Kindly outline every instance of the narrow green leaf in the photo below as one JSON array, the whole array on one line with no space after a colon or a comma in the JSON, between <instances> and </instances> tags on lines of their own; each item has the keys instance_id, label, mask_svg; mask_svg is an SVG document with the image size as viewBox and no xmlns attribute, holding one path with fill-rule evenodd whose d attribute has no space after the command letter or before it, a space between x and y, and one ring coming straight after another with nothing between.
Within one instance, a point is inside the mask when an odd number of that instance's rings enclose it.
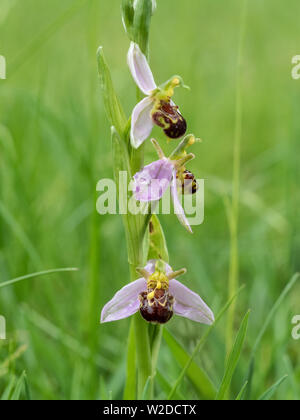
<instances>
[{"instance_id":1,"label":"narrow green leaf","mask_svg":"<svg viewBox=\"0 0 300 420\"><path fill-rule=\"evenodd\" d=\"M291 279L275 303L268 316L259 333L253 348L251 357L250 358L249 368L247 376L247 380L249 385L247 392L246 399L251 399L251 395L252 381L254 372L255 360L256 354L263 338L263 337L272 321L273 321L275 315L277 311L288 294L300 278L300 273L296 273Z\"/></svg>"},{"instance_id":2,"label":"narrow green leaf","mask_svg":"<svg viewBox=\"0 0 300 420\"><path fill-rule=\"evenodd\" d=\"M295 284L300 278L300 274L296 273L292 278L283 291L271 310L265 322L262 327L262 328L258 336L256 341L252 352L253 357L256 353L263 337L273 319L274 319L275 314L287 295L293 287Z\"/></svg>"},{"instance_id":3,"label":"narrow green leaf","mask_svg":"<svg viewBox=\"0 0 300 420\"><path fill-rule=\"evenodd\" d=\"M132 319L129 334L128 344L127 357L126 381L123 398L125 400L136 400L136 385L137 387L136 380L136 354L135 337L133 320Z\"/></svg>"},{"instance_id":4,"label":"narrow green leaf","mask_svg":"<svg viewBox=\"0 0 300 420\"><path fill-rule=\"evenodd\" d=\"M266 401L271 399L272 398L279 387L288 377L288 375L286 375L283 377L266 391L258 400L262 401Z\"/></svg>"},{"instance_id":5,"label":"narrow green leaf","mask_svg":"<svg viewBox=\"0 0 300 420\"><path fill-rule=\"evenodd\" d=\"M51 274L65 272L71 272L78 271L78 268L59 268L61 269L56 269L43 271L35 273L30 274L13 279L2 283L0 283L0 288L3 288L19 282L23 280L24 280L37 277Z\"/></svg>"},{"instance_id":6,"label":"narrow green leaf","mask_svg":"<svg viewBox=\"0 0 300 420\"><path fill-rule=\"evenodd\" d=\"M246 336L247 332L248 324L250 314L250 310L246 315L243 320L231 353L230 353L225 372L221 385L216 397L216 400L224 400L226 394L230 387L233 375L236 369L242 351Z\"/></svg>"},{"instance_id":7,"label":"narrow green leaf","mask_svg":"<svg viewBox=\"0 0 300 420\"><path fill-rule=\"evenodd\" d=\"M111 129L112 148L113 152L114 170L114 176L118 191L119 191L120 187L119 183L120 181L120 172L127 172L127 184L130 182L132 174L131 173L129 157L126 145L120 136L118 132L114 126L112 126ZM127 185L122 185L121 188L124 188L127 194Z\"/></svg>"},{"instance_id":8,"label":"narrow green leaf","mask_svg":"<svg viewBox=\"0 0 300 420\"><path fill-rule=\"evenodd\" d=\"M15 389L12 395L11 400L20 400L20 398L24 385L25 371L23 371L22 375L20 377L17 382Z\"/></svg>"},{"instance_id":9,"label":"narrow green leaf","mask_svg":"<svg viewBox=\"0 0 300 420\"><path fill-rule=\"evenodd\" d=\"M109 400L109 394L108 394L106 385L105 381L103 377L101 377L100 380L100 388L99 390L100 398L102 401L105 400Z\"/></svg>"},{"instance_id":10,"label":"narrow green leaf","mask_svg":"<svg viewBox=\"0 0 300 420\"><path fill-rule=\"evenodd\" d=\"M26 400L30 401L31 399L32 401L30 388L28 380L26 373L25 372L24 377L25 392Z\"/></svg>"},{"instance_id":11,"label":"narrow green leaf","mask_svg":"<svg viewBox=\"0 0 300 420\"><path fill-rule=\"evenodd\" d=\"M4 390L2 395L1 398L2 401L6 401L10 399L9 398L11 394L15 384L16 379L17 378L13 375L10 380L8 384Z\"/></svg>"},{"instance_id":12,"label":"narrow green leaf","mask_svg":"<svg viewBox=\"0 0 300 420\"><path fill-rule=\"evenodd\" d=\"M97 54L98 67L98 71L100 79L103 96L104 103L107 115L111 125L116 127L116 128L119 133L123 133L127 123L126 117L115 92L109 68L106 61L102 47L99 47Z\"/></svg>"},{"instance_id":13,"label":"narrow green leaf","mask_svg":"<svg viewBox=\"0 0 300 420\"><path fill-rule=\"evenodd\" d=\"M167 396L170 394L171 390L172 389L170 383L172 383L165 378L165 374L163 375L161 374L159 370L157 370L156 375L157 382L162 390L164 391ZM188 399L183 396L181 392L177 390L174 394L174 399L177 400L184 400Z\"/></svg>"},{"instance_id":14,"label":"narrow green leaf","mask_svg":"<svg viewBox=\"0 0 300 420\"><path fill-rule=\"evenodd\" d=\"M152 0L137 0L136 2L134 18L134 40L138 43L140 47L142 52L148 57L148 52L149 36L151 20L153 7Z\"/></svg>"},{"instance_id":15,"label":"narrow green leaf","mask_svg":"<svg viewBox=\"0 0 300 420\"><path fill-rule=\"evenodd\" d=\"M181 383L185 375L187 374L188 370L192 365L193 360L205 343L208 337L223 316L234 301L239 294L244 288L243 285L239 290L225 305L221 310L217 316L213 325L209 327L205 333L198 342L191 356L183 368L180 374L174 384L167 398L170 400L175 396L176 391Z\"/></svg>"},{"instance_id":16,"label":"narrow green leaf","mask_svg":"<svg viewBox=\"0 0 300 420\"><path fill-rule=\"evenodd\" d=\"M131 40L135 39L134 38L133 30L134 14L133 0L122 0L122 6L121 4L122 12L122 18L125 30Z\"/></svg>"},{"instance_id":17,"label":"narrow green leaf","mask_svg":"<svg viewBox=\"0 0 300 420\"><path fill-rule=\"evenodd\" d=\"M246 381L241 390L236 399L236 401L238 401L242 400L246 389L248 385L248 381Z\"/></svg>"},{"instance_id":18,"label":"narrow green leaf","mask_svg":"<svg viewBox=\"0 0 300 420\"><path fill-rule=\"evenodd\" d=\"M214 399L216 391L211 381L206 372L201 369L194 361L192 361L186 373L188 377L191 381L197 390L200 396L206 399L210 400ZM172 334L164 328L163 336L173 355L182 368L188 363L191 357L172 335ZM170 397L173 398L173 395Z\"/></svg>"},{"instance_id":19,"label":"narrow green leaf","mask_svg":"<svg viewBox=\"0 0 300 420\"><path fill-rule=\"evenodd\" d=\"M138 367L138 399L141 399L148 379L152 374L152 370L151 357L150 346L148 333L147 326L142 318L139 313L134 315L134 326L135 334L137 369Z\"/></svg>"},{"instance_id":20,"label":"narrow green leaf","mask_svg":"<svg viewBox=\"0 0 300 420\"><path fill-rule=\"evenodd\" d=\"M23 316L27 318L30 322L54 340L62 343L65 347L73 352L79 356L85 361L91 360L92 356L91 349L87 346L81 341L73 337L59 328L47 319L35 311L25 304L23 304L22 308L23 312ZM99 367L101 370L108 371L113 369L115 365L108 358L103 356L100 354L95 356L93 360L94 360L95 365Z\"/></svg>"},{"instance_id":21,"label":"narrow green leaf","mask_svg":"<svg viewBox=\"0 0 300 420\"><path fill-rule=\"evenodd\" d=\"M151 218L150 227L150 247L148 256L148 260L155 259L160 259L168 263L169 261L169 256L165 236L158 218L154 213Z\"/></svg>"},{"instance_id":22,"label":"narrow green leaf","mask_svg":"<svg viewBox=\"0 0 300 420\"><path fill-rule=\"evenodd\" d=\"M294 370L294 368L291 360L289 356L286 354L284 357L284 363L289 377L289 381L291 384L293 389L294 395L294 400L300 400L300 390L298 385L297 374L297 370Z\"/></svg>"},{"instance_id":23,"label":"narrow green leaf","mask_svg":"<svg viewBox=\"0 0 300 420\"><path fill-rule=\"evenodd\" d=\"M150 398L150 393L151 381L151 377L148 377L148 378L145 385L142 395L141 400L146 401L144 400L149 400Z\"/></svg>"},{"instance_id":24,"label":"narrow green leaf","mask_svg":"<svg viewBox=\"0 0 300 420\"><path fill-rule=\"evenodd\" d=\"M40 255L21 225L18 222L15 217L6 206L5 204L0 201L0 215L7 224L11 229L18 240L22 245L24 249L30 258L37 269L41 269L39 268L42 267L42 261Z\"/></svg>"}]
</instances>

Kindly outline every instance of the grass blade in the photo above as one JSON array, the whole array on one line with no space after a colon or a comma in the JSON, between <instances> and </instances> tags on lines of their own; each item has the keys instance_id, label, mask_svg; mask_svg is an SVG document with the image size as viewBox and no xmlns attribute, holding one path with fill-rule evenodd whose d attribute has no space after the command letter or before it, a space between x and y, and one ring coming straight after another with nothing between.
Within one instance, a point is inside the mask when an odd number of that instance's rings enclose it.
<instances>
[{"instance_id":1,"label":"grass blade","mask_svg":"<svg viewBox=\"0 0 300 420\"><path fill-rule=\"evenodd\" d=\"M1 398L2 401L6 401L10 399L9 398L11 394L15 384L16 379L15 376L11 376L11 378L2 395Z\"/></svg>"},{"instance_id":2,"label":"grass blade","mask_svg":"<svg viewBox=\"0 0 300 420\"><path fill-rule=\"evenodd\" d=\"M136 397L136 360L135 341L135 337L133 321L131 321L129 336L127 356L127 368L126 372L127 372L125 388L123 398L123 400L134 400Z\"/></svg>"},{"instance_id":3,"label":"grass blade","mask_svg":"<svg viewBox=\"0 0 300 420\"><path fill-rule=\"evenodd\" d=\"M112 80L110 71L104 55L103 48L99 47L97 54L98 69L105 108L107 115L109 121L112 126L116 127L119 134L122 134L127 123L125 115L115 91Z\"/></svg>"},{"instance_id":4,"label":"grass blade","mask_svg":"<svg viewBox=\"0 0 300 420\"><path fill-rule=\"evenodd\" d=\"M0 200L0 214L4 220L10 227L13 232L20 242L35 266L38 270L42 265L42 261L36 249L28 236L21 226L15 218Z\"/></svg>"},{"instance_id":5,"label":"grass blade","mask_svg":"<svg viewBox=\"0 0 300 420\"><path fill-rule=\"evenodd\" d=\"M232 201L230 204L231 216L229 220L230 236L230 255L229 278L229 296L231 296L238 290L239 280L239 246L238 241L240 209L240 185L241 163L241 153L243 114L243 96L242 87L244 54L244 48L247 24L248 6L248 0L243 0L241 7L241 20L239 36L237 60L236 83L235 124L235 129L233 151L233 169L232 192ZM226 331L226 348L228 355L232 346L235 312L235 301L228 311L228 317Z\"/></svg>"},{"instance_id":6,"label":"grass blade","mask_svg":"<svg viewBox=\"0 0 300 420\"><path fill-rule=\"evenodd\" d=\"M161 374L159 370L157 370L156 373L156 378L157 382L162 390L167 395L169 395L172 389L170 382L166 377L166 375ZM184 397L181 392L177 390L174 394L174 399L177 400L185 400L188 399Z\"/></svg>"},{"instance_id":7,"label":"grass blade","mask_svg":"<svg viewBox=\"0 0 300 420\"><path fill-rule=\"evenodd\" d=\"M221 310L217 316L214 324L210 327L199 341L192 354L181 372L176 381L168 397L169 400L173 398L177 389L191 365L196 355L200 350L206 341L208 337L212 331L226 312L238 295L244 288L244 286L242 286L239 290L225 305Z\"/></svg>"},{"instance_id":8,"label":"grass blade","mask_svg":"<svg viewBox=\"0 0 300 420\"><path fill-rule=\"evenodd\" d=\"M263 337L269 326L274 318L275 314L287 295L294 286L300 277L300 273L296 273L291 279L275 303L268 316L258 336L252 351L247 379L249 386L247 394L247 399L251 399L251 388L254 370L255 361L255 357L258 349L261 343Z\"/></svg>"},{"instance_id":9,"label":"grass blade","mask_svg":"<svg viewBox=\"0 0 300 420\"><path fill-rule=\"evenodd\" d=\"M292 278L283 291L273 307L270 312L258 336L253 349L252 353L252 357L255 356L255 355L263 337L272 320L274 319L274 316L283 301L295 284L300 278L300 274L296 273Z\"/></svg>"},{"instance_id":10,"label":"grass blade","mask_svg":"<svg viewBox=\"0 0 300 420\"><path fill-rule=\"evenodd\" d=\"M248 324L250 314L249 310L242 322L241 326L237 335L237 337L232 350L229 357L226 368L224 376L219 390L216 397L216 400L224 400L227 392L229 390L233 375L236 369L242 351L246 336L247 332Z\"/></svg>"},{"instance_id":11,"label":"grass blade","mask_svg":"<svg viewBox=\"0 0 300 420\"><path fill-rule=\"evenodd\" d=\"M16 387L12 395L11 400L15 401L16 400L20 400L20 398L22 391L24 387L24 380L26 373L25 375L25 371L23 371L22 375L20 377L17 382Z\"/></svg>"},{"instance_id":12,"label":"grass blade","mask_svg":"<svg viewBox=\"0 0 300 420\"><path fill-rule=\"evenodd\" d=\"M142 401L149 400L150 389L152 380L151 381L151 377L148 377L148 378L145 385L142 395L141 399Z\"/></svg>"},{"instance_id":13,"label":"grass blade","mask_svg":"<svg viewBox=\"0 0 300 420\"><path fill-rule=\"evenodd\" d=\"M283 377L266 391L258 400L263 401L267 401L271 399L272 398L279 387L288 377L288 375L286 375Z\"/></svg>"},{"instance_id":14,"label":"grass blade","mask_svg":"<svg viewBox=\"0 0 300 420\"><path fill-rule=\"evenodd\" d=\"M186 371L188 377L191 381L201 396L206 399L211 400L214 398L216 392L214 386L206 373L192 360L189 366ZM163 336L174 357L180 365L181 367L185 367L187 363L191 360L191 357L172 335L172 334L164 328ZM168 398L168 400L172 398L175 391L172 390Z\"/></svg>"},{"instance_id":15,"label":"grass blade","mask_svg":"<svg viewBox=\"0 0 300 420\"><path fill-rule=\"evenodd\" d=\"M54 269L50 270L42 271L35 273L30 274L13 279L2 283L0 283L0 288L3 288L19 282L28 279L33 278L50 274L58 273L63 272L72 272L80 270L77 268L60 268L58 269Z\"/></svg>"},{"instance_id":16,"label":"grass blade","mask_svg":"<svg viewBox=\"0 0 300 420\"><path fill-rule=\"evenodd\" d=\"M236 401L238 401L242 400L246 389L248 385L248 381L246 381L241 390L236 399Z\"/></svg>"}]
</instances>

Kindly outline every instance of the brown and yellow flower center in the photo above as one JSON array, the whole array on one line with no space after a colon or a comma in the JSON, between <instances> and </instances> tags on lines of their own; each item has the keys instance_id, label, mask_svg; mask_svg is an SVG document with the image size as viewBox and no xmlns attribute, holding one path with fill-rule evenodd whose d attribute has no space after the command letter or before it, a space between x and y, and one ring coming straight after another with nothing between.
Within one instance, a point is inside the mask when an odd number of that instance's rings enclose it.
<instances>
[{"instance_id":1,"label":"brown and yellow flower center","mask_svg":"<svg viewBox=\"0 0 300 420\"><path fill-rule=\"evenodd\" d=\"M185 120L178 110L178 107L172 104L170 98L166 100L161 100L157 103L152 112L152 119L155 124L162 128L167 136L172 139L177 139L183 137L187 130L187 124Z\"/></svg>"},{"instance_id":2,"label":"brown and yellow flower center","mask_svg":"<svg viewBox=\"0 0 300 420\"><path fill-rule=\"evenodd\" d=\"M173 309L174 299L169 293L169 281L167 276L163 273L159 272L155 272L154 274L149 277L147 284L147 291L143 292L139 297L140 301L140 312L143 318L147 321L153 323L164 324L172 318L173 314Z\"/></svg>"},{"instance_id":3,"label":"brown and yellow flower center","mask_svg":"<svg viewBox=\"0 0 300 420\"><path fill-rule=\"evenodd\" d=\"M177 178L181 184L182 186L182 194L196 194L199 188L199 186L195 178L194 174L184 168L183 169L183 170L177 172Z\"/></svg>"}]
</instances>

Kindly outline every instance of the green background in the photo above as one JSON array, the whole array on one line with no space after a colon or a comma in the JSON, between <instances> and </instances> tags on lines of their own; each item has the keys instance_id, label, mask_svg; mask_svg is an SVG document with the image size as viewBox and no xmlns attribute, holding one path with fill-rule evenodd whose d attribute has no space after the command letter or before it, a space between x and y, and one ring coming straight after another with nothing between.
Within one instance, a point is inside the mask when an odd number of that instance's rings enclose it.
<instances>
[{"instance_id":1,"label":"green background","mask_svg":"<svg viewBox=\"0 0 300 420\"><path fill-rule=\"evenodd\" d=\"M116 88L128 117L135 104L136 90L126 64L129 41L122 27L119 1L0 0L0 53L7 59L7 80L0 80L0 282L37 271L62 267L78 267L81 271L31 279L0 290L0 314L6 316L8 340L0 342L0 395L12 380L25 370L32 399L121 398L125 380L126 346L130 320L99 326L101 306L129 279L125 239L120 216L98 216L95 210L96 184L99 179L112 177L112 160L110 150L110 128L105 115L97 73L96 52L99 45L103 45ZM299 269L299 189L300 81L291 79L292 57L300 53L299 0L250 0L242 73L243 118L239 246L240 256L240 282L246 287L239 297L235 325L237 329L248 308L252 309L246 344L232 386L232 396L236 396L244 383L252 347L262 324L291 276ZM188 267L185 284L198 292L217 313L228 297L228 281L230 238L224 200L231 192L235 113L238 39L240 28L241 4L240 0L158 0L158 8L153 18L150 41L152 69L158 84L179 73L192 90L177 89L175 99L188 122L189 130L204 140L193 148L198 158L189 166L197 177L205 179L205 221L190 237L173 216L162 217L173 268ZM297 284L271 322L258 353L252 393L256 398L286 373L290 375L274 396L278 399L298 399L300 395L299 342L291 338L293 316L300 313L299 288ZM218 387L224 372L226 318L223 318L196 359ZM187 351L191 352L207 327L175 317L167 327ZM180 366L163 341L158 367L161 375L171 384L178 377ZM185 398L202 398L188 378L180 389ZM171 151L175 143L167 143L158 128L154 133L166 151ZM155 156L149 143L147 150L147 163ZM156 394L162 398L166 396L162 388L158 385Z\"/></svg>"}]
</instances>

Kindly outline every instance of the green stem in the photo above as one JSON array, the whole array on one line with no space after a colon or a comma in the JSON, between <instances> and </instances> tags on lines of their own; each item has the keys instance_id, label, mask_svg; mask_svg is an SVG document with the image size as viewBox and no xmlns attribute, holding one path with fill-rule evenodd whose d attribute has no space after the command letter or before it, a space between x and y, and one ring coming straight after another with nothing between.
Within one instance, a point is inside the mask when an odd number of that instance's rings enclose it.
<instances>
[{"instance_id":1,"label":"green stem","mask_svg":"<svg viewBox=\"0 0 300 420\"><path fill-rule=\"evenodd\" d=\"M239 216L240 186L241 151L242 123L242 116L243 110L242 105L242 74L243 52L244 42L246 30L246 23L248 0L244 0L242 8L242 13L237 64L236 95L236 104L234 152L233 173L233 183L232 202L230 210L230 237L231 241L230 254L229 283L229 296L235 295L239 286L239 255L238 238ZM227 355L230 352L233 344L233 340L234 320L236 308L236 302L231 307L228 314L226 333L226 343Z\"/></svg>"},{"instance_id":2,"label":"green stem","mask_svg":"<svg viewBox=\"0 0 300 420\"><path fill-rule=\"evenodd\" d=\"M150 376L151 378L152 372L150 346L147 324L138 312L134 317L134 329L135 333L136 353L137 360L138 380L138 399L141 399L147 381ZM130 264L131 282L137 279L136 269L138 265Z\"/></svg>"}]
</instances>

